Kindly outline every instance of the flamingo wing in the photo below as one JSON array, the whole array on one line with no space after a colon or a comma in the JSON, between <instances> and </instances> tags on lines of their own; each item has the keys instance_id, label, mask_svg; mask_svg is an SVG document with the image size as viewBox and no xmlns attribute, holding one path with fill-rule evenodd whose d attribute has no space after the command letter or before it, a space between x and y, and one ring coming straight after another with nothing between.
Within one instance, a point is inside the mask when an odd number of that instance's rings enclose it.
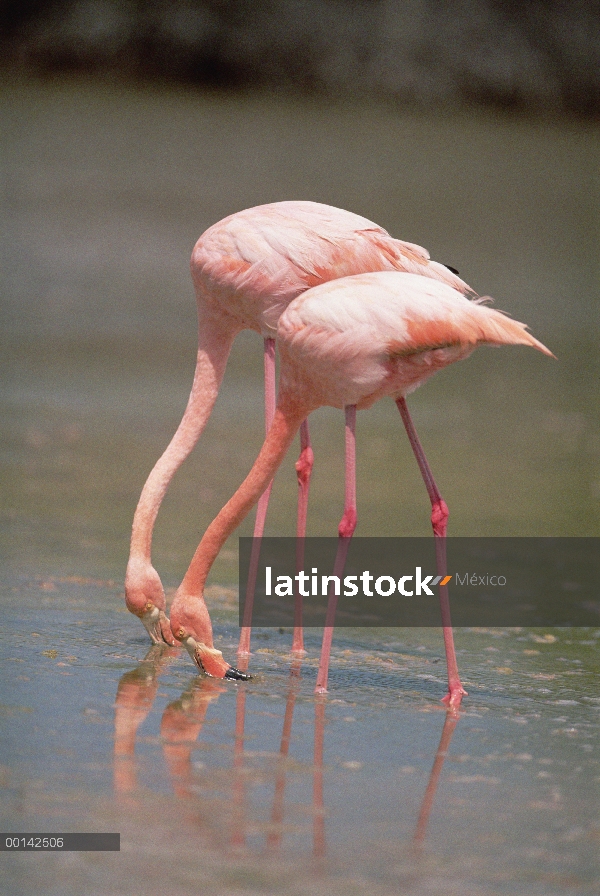
<instances>
[{"instance_id":1,"label":"flamingo wing","mask_svg":"<svg viewBox=\"0 0 600 896\"><path fill-rule=\"evenodd\" d=\"M472 292L469 286L446 267L430 260L426 250L414 244L394 239L382 228L365 218L347 211L311 202L281 202L246 210L223 220L208 230L197 243L192 256L192 277L209 302L217 302L239 316L244 326L261 330L264 335L273 335L280 314L298 294L327 281L371 271L393 270L414 273L445 283L464 293Z\"/></svg>"}]
</instances>

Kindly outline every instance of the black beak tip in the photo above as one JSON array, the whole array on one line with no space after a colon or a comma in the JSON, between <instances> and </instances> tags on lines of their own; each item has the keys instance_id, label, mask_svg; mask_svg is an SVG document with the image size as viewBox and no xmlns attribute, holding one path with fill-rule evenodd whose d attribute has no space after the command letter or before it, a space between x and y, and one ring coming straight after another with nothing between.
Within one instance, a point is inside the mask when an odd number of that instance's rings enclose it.
<instances>
[{"instance_id":1,"label":"black beak tip","mask_svg":"<svg viewBox=\"0 0 600 896\"><path fill-rule=\"evenodd\" d=\"M226 672L224 676L227 679L242 681L246 681L251 680L252 676L237 669L231 666Z\"/></svg>"}]
</instances>

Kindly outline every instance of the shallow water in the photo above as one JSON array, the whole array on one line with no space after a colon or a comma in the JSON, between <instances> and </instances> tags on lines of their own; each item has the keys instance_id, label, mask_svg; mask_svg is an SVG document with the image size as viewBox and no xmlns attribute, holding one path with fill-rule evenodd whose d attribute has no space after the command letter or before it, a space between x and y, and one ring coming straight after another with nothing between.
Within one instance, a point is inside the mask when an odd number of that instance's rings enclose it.
<instances>
[{"instance_id":1,"label":"shallow water","mask_svg":"<svg viewBox=\"0 0 600 896\"><path fill-rule=\"evenodd\" d=\"M222 892L374 891L443 892L593 893L597 882L600 699L596 694L600 630L534 631L495 630L458 633L459 660L469 696L459 718L445 715L438 700L445 690L440 635L435 631L345 630L336 637L328 698L313 697L319 639L313 631L307 639L309 657L295 675L290 673L289 635L262 631L255 640L252 683L235 686L197 677L182 651L150 649L120 607L119 589L100 582L55 580L14 584L8 598L3 650L3 831L120 831L120 854L75 853L38 857L2 854L10 892L127 892L188 892L199 878ZM235 591L212 593L218 646L231 656L236 648Z\"/></svg>"},{"instance_id":2,"label":"shallow water","mask_svg":"<svg viewBox=\"0 0 600 896\"><path fill-rule=\"evenodd\" d=\"M1 449L3 493L1 768L2 830L121 831L121 853L1 854L6 893L190 893L210 886L218 893L277 892L544 894L597 892L600 629L458 631L457 647L468 698L458 719L447 717L439 701L444 692L443 644L438 630L340 630L335 637L328 698L313 698L320 634L308 632L306 661L290 674L289 632L261 631L255 636L251 683L224 685L199 677L180 651L150 652L142 627L123 608L122 585L131 519L144 478L180 420L194 365L194 306L187 270L190 247L204 227L238 208L291 196L316 199L363 212L397 235L423 244L522 321L557 354L556 362L524 349L480 352L434 379L410 399L417 427L451 511L451 535L598 535L600 432L597 407L597 127L489 119L414 119L379 110L284 105L272 100L126 90L63 82L52 85L14 85L3 89L5 184ZM237 343L219 401L199 448L176 477L158 519L153 558L169 590L179 582L204 527L244 476L262 439L260 338L248 333ZM359 415L359 535L428 535L426 496L393 404L385 402ZM334 535L342 506L342 421L339 412L322 410L312 422L316 461L309 520L310 534ZM212 572L210 595L218 646L233 660L236 641L236 539L231 539ZM275 482L267 533L292 534L294 526L295 480L291 456Z\"/></svg>"}]
</instances>

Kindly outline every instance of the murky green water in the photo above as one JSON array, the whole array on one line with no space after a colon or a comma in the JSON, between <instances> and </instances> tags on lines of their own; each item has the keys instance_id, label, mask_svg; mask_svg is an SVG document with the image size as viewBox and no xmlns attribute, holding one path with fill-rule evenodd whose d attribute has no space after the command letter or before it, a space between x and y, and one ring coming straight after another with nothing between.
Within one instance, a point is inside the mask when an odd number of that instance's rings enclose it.
<instances>
[{"instance_id":1,"label":"murky green water","mask_svg":"<svg viewBox=\"0 0 600 896\"><path fill-rule=\"evenodd\" d=\"M148 655L144 632L122 606L122 585L131 519L143 480L177 424L187 398L194 364L195 312L187 268L191 245L208 224L242 207L285 198L311 198L359 211L403 238L419 242L521 321L556 352L558 362L524 349L480 352L443 373L409 399L417 426L451 513L450 532L456 535L598 535L600 498L598 394L597 128L485 118L435 120L401 117L380 110L281 105L271 100L117 90L63 83L52 86L16 85L1 92L4 158L2 387L0 429L3 493L2 768L2 830L121 831L120 854L2 855L6 893L104 893L279 892L545 894L597 892L600 630L459 631L459 662L469 694L459 720L447 720L438 700L444 691L443 647L439 631L339 631L326 701L312 697L320 635L309 633L307 658L298 675L290 675L289 633L262 632L254 639L253 682L238 687L199 679L178 651ZM219 401L199 447L176 478L158 519L153 560L170 589L177 584L206 525L244 476L261 442L261 339L249 333L237 343ZM359 416L359 535L428 534L428 503L395 407L387 401ZM342 416L325 409L312 418L316 461L309 520L310 534L334 535L342 506ZM236 640L236 540L231 539L213 571L211 597L219 646L233 659ZM276 481L267 532L293 533L296 489L291 456Z\"/></svg>"}]
</instances>

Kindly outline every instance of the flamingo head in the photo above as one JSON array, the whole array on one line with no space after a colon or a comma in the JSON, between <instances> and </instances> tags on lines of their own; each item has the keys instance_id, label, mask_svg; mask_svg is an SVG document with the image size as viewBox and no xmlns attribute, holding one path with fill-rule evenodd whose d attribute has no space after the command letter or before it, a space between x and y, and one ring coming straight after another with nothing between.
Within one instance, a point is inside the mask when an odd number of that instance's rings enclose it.
<instances>
[{"instance_id":1,"label":"flamingo head","mask_svg":"<svg viewBox=\"0 0 600 896\"><path fill-rule=\"evenodd\" d=\"M212 627L204 599L184 594L178 591L171 607L171 629L174 636L187 650L195 664L202 673L215 678L245 681L252 677L230 665L224 660L222 652L213 647Z\"/></svg>"},{"instance_id":2,"label":"flamingo head","mask_svg":"<svg viewBox=\"0 0 600 896\"><path fill-rule=\"evenodd\" d=\"M154 644L167 644L174 647L177 643L172 634L166 612L166 603L164 591L159 575L150 563L137 558L130 558L127 568L125 582L125 596L127 608L141 620Z\"/></svg>"}]
</instances>

